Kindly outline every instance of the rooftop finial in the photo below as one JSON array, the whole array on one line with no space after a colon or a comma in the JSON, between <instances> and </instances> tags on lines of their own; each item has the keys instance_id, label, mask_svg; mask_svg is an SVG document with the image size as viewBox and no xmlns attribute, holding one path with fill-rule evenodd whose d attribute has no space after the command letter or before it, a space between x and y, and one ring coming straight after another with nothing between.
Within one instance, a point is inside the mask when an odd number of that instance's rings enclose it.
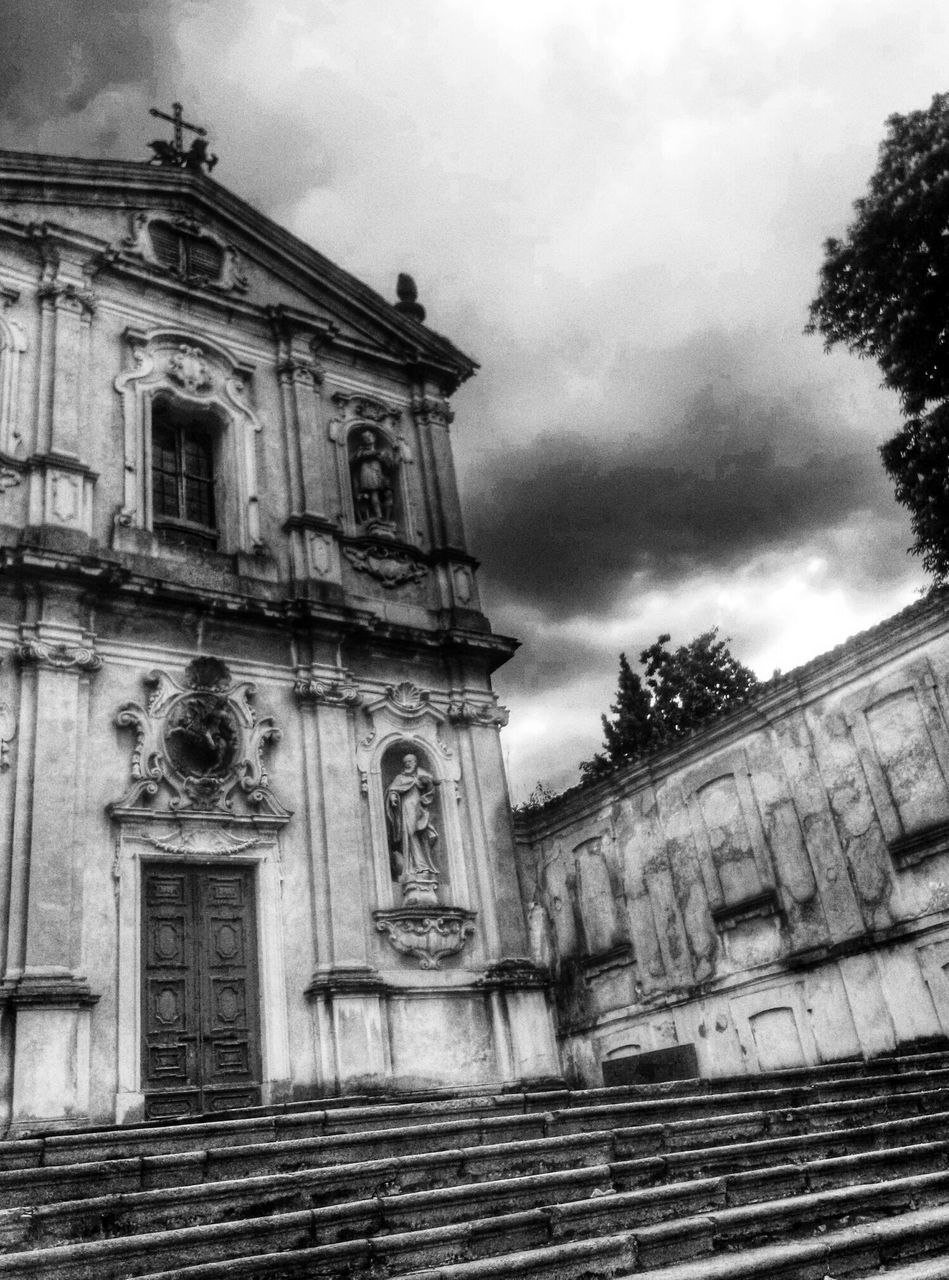
<instances>
[{"instance_id":1,"label":"rooftop finial","mask_svg":"<svg viewBox=\"0 0 949 1280\"><path fill-rule=\"evenodd\" d=\"M418 291L413 277L405 273L399 273L397 281L397 293L398 301L394 304L397 310L412 317L420 322L424 322L426 314L425 308L418 301Z\"/></svg>"},{"instance_id":2,"label":"rooftop finial","mask_svg":"<svg viewBox=\"0 0 949 1280\"><path fill-rule=\"evenodd\" d=\"M149 145L154 154L150 162L169 167L183 168L192 172L211 172L219 158L208 152L207 129L184 121L182 103L173 102L171 115L154 107L150 109L150 115L169 121L173 126L173 141L169 142L162 139L152 141ZM188 150L184 149L183 129L189 129L197 135Z\"/></svg>"}]
</instances>

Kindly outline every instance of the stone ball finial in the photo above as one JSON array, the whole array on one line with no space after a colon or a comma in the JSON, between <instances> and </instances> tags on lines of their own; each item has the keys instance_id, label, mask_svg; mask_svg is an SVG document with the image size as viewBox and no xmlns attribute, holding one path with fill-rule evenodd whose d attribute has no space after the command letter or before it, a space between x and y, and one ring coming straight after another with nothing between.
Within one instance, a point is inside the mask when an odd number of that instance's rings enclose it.
<instances>
[{"instance_id":1,"label":"stone ball finial","mask_svg":"<svg viewBox=\"0 0 949 1280\"><path fill-rule=\"evenodd\" d=\"M397 281L397 295L398 301L394 304L397 310L412 317L420 322L424 322L426 314L425 308L418 301L418 291L413 277L406 273L399 273Z\"/></svg>"}]
</instances>

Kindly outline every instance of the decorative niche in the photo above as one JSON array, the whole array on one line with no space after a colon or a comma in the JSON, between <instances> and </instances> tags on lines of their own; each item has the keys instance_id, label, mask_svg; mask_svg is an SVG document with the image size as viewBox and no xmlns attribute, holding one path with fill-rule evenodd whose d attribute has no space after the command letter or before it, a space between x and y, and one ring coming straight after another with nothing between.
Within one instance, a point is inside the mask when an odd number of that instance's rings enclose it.
<instances>
[{"instance_id":1,"label":"decorative niche","mask_svg":"<svg viewBox=\"0 0 949 1280\"><path fill-rule=\"evenodd\" d=\"M347 560L357 572L371 576L389 590L425 579L429 568L417 549L410 469L413 464L413 455L401 428L402 410L366 397L338 393L332 397L337 412L329 427L329 436L335 447L342 525L348 537L343 548Z\"/></svg>"},{"instance_id":2,"label":"decorative niche","mask_svg":"<svg viewBox=\"0 0 949 1280\"><path fill-rule=\"evenodd\" d=\"M431 703L431 694L408 682L386 688L384 696L364 705L369 729L359 741L356 761L369 810L369 824L378 908L372 912L375 926L397 953L414 958L423 969L439 969L443 960L462 951L475 930L476 913L468 907L463 838L458 808L461 774L454 752L441 736L448 717Z\"/></svg>"},{"instance_id":3,"label":"decorative niche","mask_svg":"<svg viewBox=\"0 0 949 1280\"><path fill-rule=\"evenodd\" d=\"M924 658L861 691L842 708L894 866L901 871L949 850L949 735L943 693L928 661Z\"/></svg>"},{"instance_id":4,"label":"decorative niche","mask_svg":"<svg viewBox=\"0 0 949 1280\"><path fill-rule=\"evenodd\" d=\"M225 348L204 337L173 329L158 329L145 332L129 328L125 335L133 366L114 381L123 402L125 480L124 499L113 519L113 545L119 549L156 553L171 546L199 546L226 552L258 552L262 551L257 484L256 435L262 427L248 399L248 383L253 373Z\"/></svg>"}]
</instances>

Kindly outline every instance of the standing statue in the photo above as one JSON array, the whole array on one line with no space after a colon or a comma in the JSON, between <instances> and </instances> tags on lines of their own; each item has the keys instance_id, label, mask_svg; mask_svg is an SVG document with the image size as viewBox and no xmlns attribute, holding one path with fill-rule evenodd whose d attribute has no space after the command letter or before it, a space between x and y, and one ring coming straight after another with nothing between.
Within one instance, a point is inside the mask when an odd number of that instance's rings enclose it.
<instances>
[{"instance_id":1,"label":"standing statue","mask_svg":"<svg viewBox=\"0 0 949 1280\"><path fill-rule=\"evenodd\" d=\"M420 766L416 754L408 753L402 758L402 770L386 788L386 818L394 867L401 880L405 902L426 899L434 903L438 874L434 859L434 851L439 837L430 819L435 797L435 783L431 774Z\"/></svg>"},{"instance_id":2,"label":"standing statue","mask_svg":"<svg viewBox=\"0 0 949 1280\"><path fill-rule=\"evenodd\" d=\"M351 460L354 495L357 518L362 524L373 520L391 522L393 517L394 501L392 482L394 460L388 448L378 442L375 433L368 428L360 434L360 443L354 451Z\"/></svg>"}]
</instances>

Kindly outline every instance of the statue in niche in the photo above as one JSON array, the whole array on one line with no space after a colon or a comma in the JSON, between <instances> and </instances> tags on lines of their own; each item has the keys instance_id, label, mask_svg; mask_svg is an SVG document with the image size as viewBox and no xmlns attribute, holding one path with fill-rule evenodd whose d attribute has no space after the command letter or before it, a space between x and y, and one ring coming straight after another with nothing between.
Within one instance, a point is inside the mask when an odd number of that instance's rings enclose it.
<instances>
[{"instance_id":1,"label":"statue in niche","mask_svg":"<svg viewBox=\"0 0 949 1280\"><path fill-rule=\"evenodd\" d=\"M357 519L361 523L368 524L376 522L392 524L394 515L394 495L393 480L396 463L391 450L380 440L372 429L366 428L360 432L359 442L352 453L350 463L352 475L353 493Z\"/></svg>"},{"instance_id":2,"label":"statue in niche","mask_svg":"<svg viewBox=\"0 0 949 1280\"><path fill-rule=\"evenodd\" d=\"M385 810L393 872L400 880L405 904L437 902L438 871L434 859L439 836L431 820L435 797L435 782L432 776L420 763L416 754L408 751L402 758L400 771L387 786L385 796Z\"/></svg>"}]
</instances>

